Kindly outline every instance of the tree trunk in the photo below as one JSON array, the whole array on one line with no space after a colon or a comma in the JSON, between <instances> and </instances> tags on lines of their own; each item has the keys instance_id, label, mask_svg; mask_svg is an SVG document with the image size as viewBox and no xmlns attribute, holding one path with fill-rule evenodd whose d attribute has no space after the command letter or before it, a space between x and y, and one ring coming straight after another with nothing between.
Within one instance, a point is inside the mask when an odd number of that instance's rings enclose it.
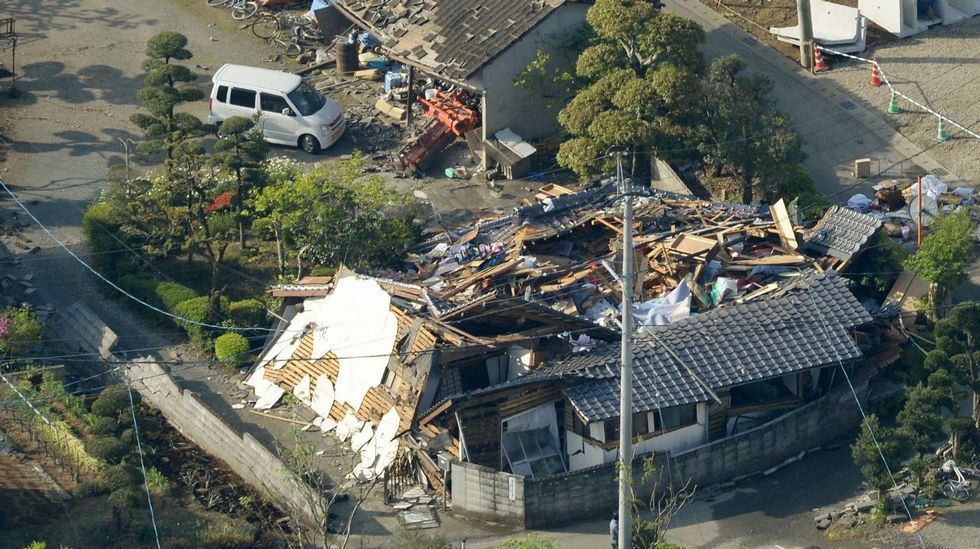
<instances>
[{"instance_id":1,"label":"tree trunk","mask_svg":"<svg viewBox=\"0 0 980 549\"><path fill-rule=\"evenodd\" d=\"M122 528L122 519L120 510L114 506L112 508L112 514L113 520L115 527L116 532L119 532Z\"/></svg>"},{"instance_id":2,"label":"tree trunk","mask_svg":"<svg viewBox=\"0 0 980 549\"><path fill-rule=\"evenodd\" d=\"M747 166L743 171L742 182L742 202L747 205L751 205L753 198L753 193L752 184L753 174L751 166Z\"/></svg>"},{"instance_id":3,"label":"tree trunk","mask_svg":"<svg viewBox=\"0 0 980 549\"><path fill-rule=\"evenodd\" d=\"M972 416L974 427L975 429L980 430L980 393L974 390L972 394Z\"/></svg>"},{"instance_id":4,"label":"tree trunk","mask_svg":"<svg viewBox=\"0 0 980 549\"><path fill-rule=\"evenodd\" d=\"M276 219L273 224L276 246L277 262L280 276L285 276L285 256L283 244L283 232L281 220Z\"/></svg>"},{"instance_id":5,"label":"tree trunk","mask_svg":"<svg viewBox=\"0 0 980 549\"><path fill-rule=\"evenodd\" d=\"M240 246L243 251L247 246L246 242L245 221L243 217L239 214L238 226L239 230L239 240Z\"/></svg>"},{"instance_id":6,"label":"tree trunk","mask_svg":"<svg viewBox=\"0 0 980 549\"><path fill-rule=\"evenodd\" d=\"M934 323L939 320L939 303L942 294L941 287L936 283L930 283L928 295L929 304L927 314L930 322Z\"/></svg>"},{"instance_id":7,"label":"tree trunk","mask_svg":"<svg viewBox=\"0 0 980 549\"><path fill-rule=\"evenodd\" d=\"M304 253L308 250L309 246L307 245L301 248L297 254L297 268L296 281L300 280L302 276L302 258Z\"/></svg>"}]
</instances>

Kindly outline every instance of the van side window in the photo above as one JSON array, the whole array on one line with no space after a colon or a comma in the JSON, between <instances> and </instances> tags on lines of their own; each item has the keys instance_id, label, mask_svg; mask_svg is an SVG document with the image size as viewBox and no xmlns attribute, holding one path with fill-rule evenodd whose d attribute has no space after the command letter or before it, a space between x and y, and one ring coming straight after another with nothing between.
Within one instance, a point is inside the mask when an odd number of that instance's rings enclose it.
<instances>
[{"instance_id":1,"label":"van side window","mask_svg":"<svg viewBox=\"0 0 980 549\"><path fill-rule=\"evenodd\" d=\"M248 90L237 88L232 88L230 96L230 104L247 108L254 109L255 105L256 92L252 90Z\"/></svg>"},{"instance_id":2,"label":"van side window","mask_svg":"<svg viewBox=\"0 0 980 549\"><path fill-rule=\"evenodd\" d=\"M218 87L216 95L217 100L222 103L227 103L228 87L223 85Z\"/></svg>"},{"instance_id":3,"label":"van side window","mask_svg":"<svg viewBox=\"0 0 980 549\"><path fill-rule=\"evenodd\" d=\"M277 95L265 93L260 93L260 107L263 112L275 113L278 114L288 107L288 105L283 97Z\"/></svg>"}]
</instances>

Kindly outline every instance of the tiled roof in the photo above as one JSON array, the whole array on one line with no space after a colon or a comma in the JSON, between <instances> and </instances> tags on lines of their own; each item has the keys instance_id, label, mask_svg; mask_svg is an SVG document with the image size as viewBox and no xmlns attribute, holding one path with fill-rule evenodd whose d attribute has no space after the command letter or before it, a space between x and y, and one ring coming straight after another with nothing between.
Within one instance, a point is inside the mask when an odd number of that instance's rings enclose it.
<instances>
[{"instance_id":1,"label":"tiled roof","mask_svg":"<svg viewBox=\"0 0 980 549\"><path fill-rule=\"evenodd\" d=\"M838 276L831 271L802 280L777 298L724 307L670 324L652 327L634 339L634 403L636 412L649 411L657 408L711 400L708 388L716 390L858 358L861 354L848 330L872 319ZM575 408L591 422L619 416L618 345L605 345L591 352L547 368L570 381L576 378L592 379L570 386L565 392Z\"/></svg>"},{"instance_id":2,"label":"tiled roof","mask_svg":"<svg viewBox=\"0 0 980 549\"><path fill-rule=\"evenodd\" d=\"M881 225L881 221L873 216L861 213L836 205L827 210L823 217L804 237L805 247L820 253L832 256L846 261L856 254Z\"/></svg>"},{"instance_id":3,"label":"tiled roof","mask_svg":"<svg viewBox=\"0 0 980 549\"><path fill-rule=\"evenodd\" d=\"M566 0L337 0L336 5L381 38L384 47L396 57L412 60L435 73L459 81L466 79L536 26L556 9L566 3Z\"/></svg>"}]
</instances>

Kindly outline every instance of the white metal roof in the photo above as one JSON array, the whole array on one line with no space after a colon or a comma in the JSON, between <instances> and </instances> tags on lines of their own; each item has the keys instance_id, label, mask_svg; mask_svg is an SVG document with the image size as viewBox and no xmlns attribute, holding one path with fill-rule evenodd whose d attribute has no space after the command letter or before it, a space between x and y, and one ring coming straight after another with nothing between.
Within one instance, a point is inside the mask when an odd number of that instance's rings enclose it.
<instances>
[{"instance_id":1,"label":"white metal roof","mask_svg":"<svg viewBox=\"0 0 980 549\"><path fill-rule=\"evenodd\" d=\"M225 83L247 85L251 87L280 91L286 93L290 92L299 86L302 81L300 76L286 72L234 64L225 64L212 76L212 81L216 83L220 82Z\"/></svg>"}]
</instances>

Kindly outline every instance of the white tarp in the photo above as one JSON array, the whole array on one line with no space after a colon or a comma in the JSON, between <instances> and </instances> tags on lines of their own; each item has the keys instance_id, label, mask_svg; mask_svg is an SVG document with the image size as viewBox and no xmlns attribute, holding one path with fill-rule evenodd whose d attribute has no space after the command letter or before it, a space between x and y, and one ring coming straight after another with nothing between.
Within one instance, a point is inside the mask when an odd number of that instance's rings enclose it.
<instances>
[{"instance_id":1,"label":"white tarp","mask_svg":"<svg viewBox=\"0 0 980 549\"><path fill-rule=\"evenodd\" d=\"M326 375L321 374L317 379L317 383L312 396L310 407L320 416L327 418L335 400L334 385Z\"/></svg>"},{"instance_id":2,"label":"white tarp","mask_svg":"<svg viewBox=\"0 0 980 549\"><path fill-rule=\"evenodd\" d=\"M324 298L324 305L314 334L313 361L319 360L328 352L332 352L339 358L340 368L335 388L335 399L357 410L368 390L381 382L391 354L397 333L397 319L391 311L390 296L373 280L350 276L338 281L332 294Z\"/></svg>"},{"instance_id":3,"label":"white tarp","mask_svg":"<svg viewBox=\"0 0 980 549\"><path fill-rule=\"evenodd\" d=\"M311 397L311 378L308 374L303 376L300 382L294 387L292 392L295 397L304 403L309 404Z\"/></svg>"},{"instance_id":4,"label":"white tarp","mask_svg":"<svg viewBox=\"0 0 980 549\"><path fill-rule=\"evenodd\" d=\"M686 279L683 279L675 289L665 296L640 303L634 305L633 315L638 331L648 326L662 325L686 318L690 316L691 292Z\"/></svg>"},{"instance_id":5,"label":"white tarp","mask_svg":"<svg viewBox=\"0 0 980 549\"><path fill-rule=\"evenodd\" d=\"M393 406L381 419L371 438L367 442L363 442L365 436L363 431L354 437L351 448L360 453L361 460L349 476L361 480L369 480L383 473L385 469L395 458L398 450L397 431L400 424L400 419L395 408ZM370 424L364 428L370 430Z\"/></svg>"},{"instance_id":6,"label":"white tarp","mask_svg":"<svg viewBox=\"0 0 980 549\"><path fill-rule=\"evenodd\" d=\"M258 399L255 405L255 409L271 409L280 399L285 391L279 387L264 378L265 368L260 365L244 383L254 388Z\"/></svg>"},{"instance_id":7,"label":"white tarp","mask_svg":"<svg viewBox=\"0 0 980 549\"><path fill-rule=\"evenodd\" d=\"M933 175L927 175L922 178L922 188L924 196L931 198L934 200L938 200L940 196L948 191L948 185L942 181L937 177ZM910 188L912 198L918 197L918 183L914 183Z\"/></svg>"}]
</instances>

